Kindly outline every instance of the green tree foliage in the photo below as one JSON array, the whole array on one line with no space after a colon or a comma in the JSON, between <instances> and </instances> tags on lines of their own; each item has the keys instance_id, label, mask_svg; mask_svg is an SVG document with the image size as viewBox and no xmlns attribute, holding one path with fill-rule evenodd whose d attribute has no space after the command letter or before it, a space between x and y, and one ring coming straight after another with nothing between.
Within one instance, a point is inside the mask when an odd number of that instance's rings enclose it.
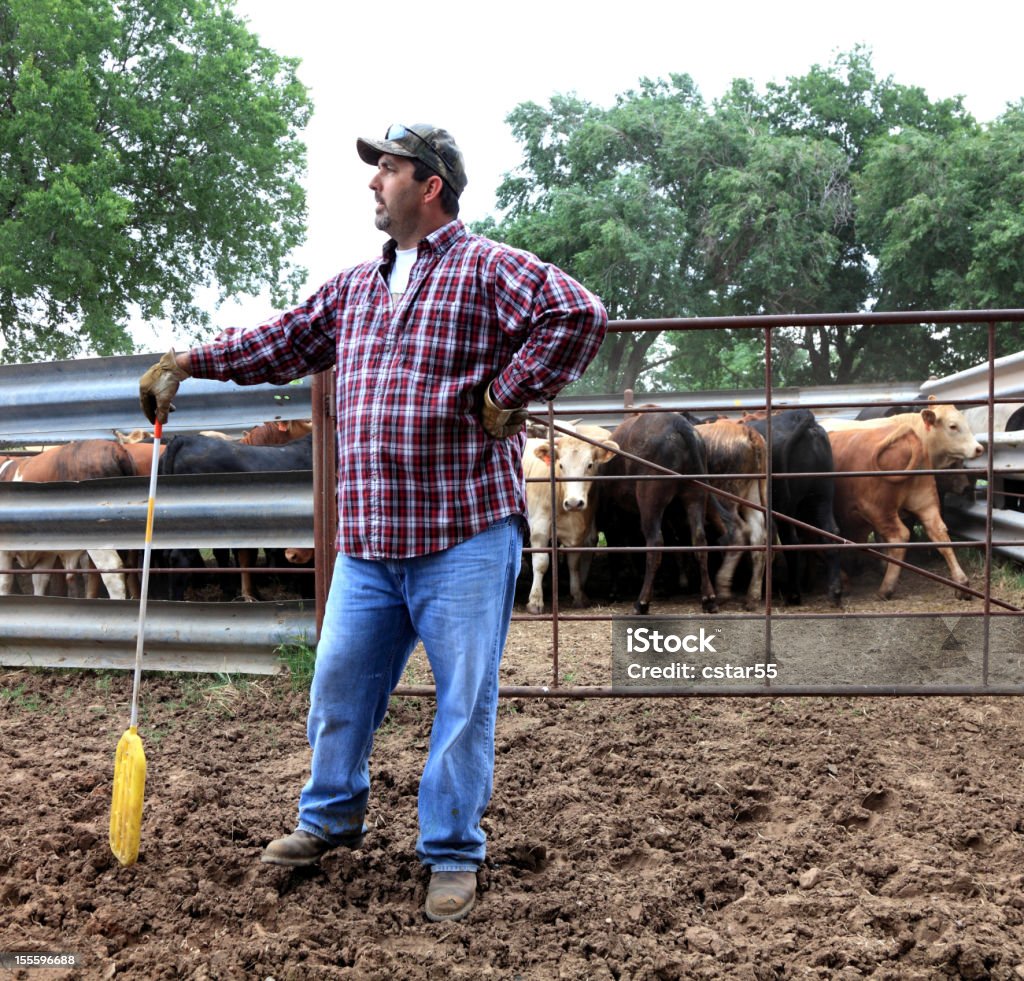
<instances>
[{"instance_id":1,"label":"green tree foliage","mask_svg":"<svg viewBox=\"0 0 1024 981\"><path fill-rule=\"evenodd\" d=\"M224 0L0 0L0 331L6 346L0 357L8 362L68 357L87 350L104 355L133 350L126 327L133 304L145 319L167 316L200 334L209 317L193 301L197 286L216 286L221 297L270 287L277 303L293 297L303 272L288 266L287 255L304 238L305 198L299 180L305 165L305 148L297 137L310 112L306 89L295 77L296 62L262 47Z\"/></svg>"},{"instance_id":2,"label":"green tree foliage","mask_svg":"<svg viewBox=\"0 0 1024 981\"><path fill-rule=\"evenodd\" d=\"M1020 108L985 131L966 113L959 98L930 102L923 90L876 77L868 50L860 48L759 93L749 81L737 79L719 101L707 106L689 75L644 81L603 109L572 96L555 96L546 107L524 102L507 117L525 157L498 189L501 219L484 222L479 229L561 264L601 295L614 319L836 312L878 309L1018 305L1024 255L1022 236ZM773 363L779 385L920 377L973 362L976 348L959 342L985 333L969 327L938 330L839 327L779 330L773 337ZM763 383L765 356L762 332L733 330L611 335L585 382L592 389L725 388ZM946 172L941 209L924 192L928 169ZM926 250L914 249L913 238L928 238Z\"/></svg>"},{"instance_id":3,"label":"green tree foliage","mask_svg":"<svg viewBox=\"0 0 1024 981\"><path fill-rule=\"evenodd\" d=\"M878 310L1020 308L1024 290L1024 102L1010 108L988 128L967 128L946 137L913 129L877 140L858 183L859 226L869 249L877 258ZM954 325L931 336L930 362L939 373L956 370L987 357L987 332L975 325ZM1024 324L999 326L997 355L1024 348Z\"/></svg>"}]
</instances>

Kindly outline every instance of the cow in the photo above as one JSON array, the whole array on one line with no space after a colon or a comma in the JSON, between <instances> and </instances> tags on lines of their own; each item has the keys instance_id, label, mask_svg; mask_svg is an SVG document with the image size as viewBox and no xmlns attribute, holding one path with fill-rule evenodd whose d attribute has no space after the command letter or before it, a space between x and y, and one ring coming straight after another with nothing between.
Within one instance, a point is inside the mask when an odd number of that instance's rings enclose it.
<instances>
[{"instance_id":1,"label":"cow","mask_svg":"<svg viewBox=\"0 0 1024 981\"><path fill-rule=\"evenodd\" d=\"M556 477L566 479L556 481L554 498L555 516L552 515L552 495L549 481L552 472L551 441L543 439L528 438L523 455L523 467L526 489L531 549L544 549L556 537L559 543L569 548L597 546L597 493L591 479L618 448L609 431L599 426L580 425L575 427L578 436L561 435L554 439L554 472ZM571 596L574 608L583 608L587 603L584 588L592 557L590 553L570 552L568 558ZM542 614L544 607L543 578L549 566L549 553L536 550L532 556L533 579L527 605L529 613Z\"/></svg>"},{"instance_id":2,"label":"cow","mask_svg":"<svg viewBox=\"0 0 1024 981\"><path fill-rule=\"evenodd\" d=\"M258 446L277 445L282 445L311 434L313 429L311 418L301 420L281 420L267 421L245 433L240 440L241 444Z\"/></svg>"},{"instance_id":3,"label":"cow","mask_svg":"<svg viewBox=\"0 0 1024 981\"><path fill-rule=\"evenodd\" d=\"M258 473L273 471L312 470L312 434L282 445L258 446L224 441L213 437L180 435L169 439L167 449L160 462L159 475L224 473L235 472ZM250 569L255 563L255 549L239 549L237 558L241 577L241 598L247 602L254 602L257 598L253 592Z\"/></svg>"},{"instance_id":4,"label":"cow","mask_svg":"<svg viewBox=\"0 0 1024 981\"><path fill-rule=\"evenodd\" d=\"M107 477L135 476L136 470L130 453L115 440L85 440L49 448L33 456L6 459L0 479L28 483L62 481L79 481ZM14 563L31 572L34 595L45 595L50 575L60 562L69 578L76 570L89 568L86 555L102 573L103 582L111 598L124 599L127 593L122 561L114 549L75 549L58 551L30 551L8 550L0 553L0 568L13 568ZM10 594L13 585L13 573L0 574L0 595ZM86 589L87 599L99 596L99 584L96 576L88 575Z\"/></svg>"},{"instance_id":5,"label":"cow","mask_svg":"<svg viewBox=\"0 0 1024 981\"><path fill-rule=\"evenodd\" d=\"M934 469L948 468L969 459L978 458L985 450L975 437L964 415L955 406L930 403L919 412L902 413L887 417L868 420L851 420L831 419L822 421L822 425L829 433L847 430L875 429L902 424L910 426L921 441Z\"/></svg>"},{"instance_id":6,"label":"cow","mask_svg":"<svg viewBox=\"0 0 1024 981\"><path fill-rule=\"evenodd\" d=\"M792 409L774 413L771 420L772 510L779 515L799 520L833 536L840 536L833 509L834 487L832 478L809 476L787 477L786 474L830 474L834 469L832 449L827 435L810 409ZM795 549L784 552L786 568L785 602L797 606L802 602L803 552ZM833 547L824 549L826 593L834 606L841 605L842 589L839 550ZM784 519L774 522L782 545L797 545L801 540L801 535L796 526ZM744 415L740 420L767 438L768 426L763 413Z\"/></svg>"},{"instance_id":7,"label":"cow","mask_svg":"<svg viewBox=\"0 0 1024 981\"><path fill-rule=\"evenodd\" d=\"M842 533L853 542L866 542L872 530L879 541L907 543L911 533L900 517L901 512L910 513L920 520L931 542L950 542L948 531L941 516L936 482L932 475L914 472L933 468L927 446L910 423L902 422L885 426L829 432L835 463L835 515ZM954 550L940 545L938 550L948 565L951 579L965 587L969 580L957 561ZM902 568L893 563L888 563L878 594L883 599L891 599ZM844 473L859 471L903 471L890 475L843 476ZM888 553L902 561L907 550L898 548ZM958 591L959 598L970 599L970 593Z\"/></svg>"},{"instance_id":8,"label":"cow","mask_svg":"<svg viewBox=\"0 0 1024 981\"><path fill-rule=\"evenodd\" d=\"M744 504L727 498L720 498L720 505L731 517L732 537L731 544L737 547L756 546L758 550L750 551L752 573L743 606L749 611L760 605L766 556L767 534L766 491L767 450L763 436L753 429L736 422L724 419L697 425L696 430L706 446L708 474L717 475L747 475L709 481L710 485L748 502ZM737 550L726 552L715 580L718 603L730 600L733 575L743 552Z\"/></svg>"},{"instance_id":9,"label":"cow","mask_svg":"<svg viewBox=\"0 0 1024 981\"><path fill-rule=\"evenodd\" d=\"M625 452L686 476L675 478L663 475L653 479L641 479L660 472L617 453L601 467L603 475L627 478L607 482L602 497L605 523L615 521L611 508L639 516L640 528L647 549L644 581L634 607L638 614L648 614L656 574L662 558L661 549L665 543L663 520L670 505L679 504L684 511L700 574L701 606L706 613L718 612L717 598L709 576L705 516L708 506L709 491L692 478L703 479L707 474L707 453L702 439L692 423L677 413L632 413L612 432L611 439Z\"/></svg>"}]
</instances>

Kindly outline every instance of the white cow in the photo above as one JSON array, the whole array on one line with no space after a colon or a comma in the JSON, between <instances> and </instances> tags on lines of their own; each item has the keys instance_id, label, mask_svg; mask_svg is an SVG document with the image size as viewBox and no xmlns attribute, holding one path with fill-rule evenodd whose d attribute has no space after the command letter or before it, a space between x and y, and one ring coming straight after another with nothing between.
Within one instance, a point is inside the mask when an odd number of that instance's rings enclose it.
<instances>
[{"instance_id":1,"label":"white cow","mask_svg":"<svg viewBox=\"0 0 1024 981\"><path fill-rule=\"evenodd\" d=\"M556 477L569 479L555 481L555 507L557 512L552 521L551 467L550 444L546 439L528 439L524 450L523 467L525 478L543 478L526 484L531 549L546 548L551 541L553 523L559 544L569 547L592 547L597 545L596 500L591 478L596 475L598 467L618 450L618 444L610 439L610 432L598 426L582 425L575 427L578 436L559 436L554 440ZM590 553L569 552L570 591L574 607L579 608L587 604L584 587L591 560ZM536 551L532 556L533 579L527 607L530 613L542 613L544 608L543 577L549 567L549 553Z\"/></svg>"},{"instance_id":2,"label":"white cow","mask_svg":"<svg viewBox=\"0 0 1024 981\"><path fill-rule=\"evenodd\" d=\"M138 472L130 452L118 443L110 440L85 440L49 448L33 456L10 458L0 457L0 480L15 483L32 483L58 481L79 481L102 477L133 476ZM123 599L127 596L123 562L117 552L111 549L79 549L60 551L34 551L8 549L0 552L0 568L13 568L17 565L32 574L34 595L45 595L49 579L49 570L62 566L68 579L79 570L90 568L90 559L101 572L103 581L111 598ZM8 595L13 588L13 573L0 573L0 595ZM94 575L87 575L86 596L91 599L99 595L99 584Z\"/></svg>"},{"instance_id":3,"label":"white cow","mask_svg":"<svg viewBox=\"0 0 1024 981\"><path fill-rule=\"evenodd\" d=\"M97 569L102 569L101 577L112 599L126 599L126 584L122 561L116 550L108 549L86 549L62 551L0 551L0 569L12 569L18 566L32 574L33 592L38 597L46 594L52 570L62 565L68 580L79 569L89 569L91 561ZM0 573L0 595L8 595L12 592L14 573ZM86 576L86 598L96 598L99 594L99 586L95 575Z\"/></svg>"}]
</instances>

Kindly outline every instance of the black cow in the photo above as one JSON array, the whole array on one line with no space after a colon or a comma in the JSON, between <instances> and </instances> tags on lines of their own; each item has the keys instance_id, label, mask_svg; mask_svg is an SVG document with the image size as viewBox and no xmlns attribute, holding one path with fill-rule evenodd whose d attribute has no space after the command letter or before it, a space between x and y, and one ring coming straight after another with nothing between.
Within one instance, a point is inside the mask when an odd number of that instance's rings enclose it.
<instances>
[{"instance_id":1,"label":"black cow","mask_svg":"<svg viewBox=\"0 0 1024 981\"><path fill-rule=\"evenodd\" d=\"M171 439L161 459L159 471L160 475L230 473L234 472L259 473L275 471L303 471L312 469L313 438L311 434L282 445L248 445L205 436L177 436ZM255 564L255 549L239 549L237 558L241 573L241 596L246 601L255 601L249 569ZM179 579L171 588L180 592L183 587ZM218 556L218 562L223 563L224 559Z\"/></svg>"},{"instance_id":2,"label":"black cow","mask_svg":"<svg viewBox=\"0 0 1024 981\"><path fill-rule=\"evenodd\" d=\"M894 415L921 411L923 403L930 401L933 397L920 393L915 399L913 404L907 405L893 405L883 406L873 405L862 408L854 418L859 421L893 417Z\"/></svg>"},{"instance_id":3,"label":"black cow","mask_svg":"<svg viewBox=\"0 0 1024 981\"><path fill-rule=\"evenodd\" d=\"M831 445L827 434L809 409L793 409L774 413L771 420L772 489L772 509L779 514L796 519L834 535L840 535L833 512L834 484L830 477L784 477L783 474L816 473L831 473L834 469ZM787 604L801 603L802 550L785 551L787 570L785 596ZM841 576L838 549L824 548L827 594L834 605L841 603ZM779 538L783 545L799 544L801 538L799 530L787 520L775 521ZM741 419L767 439L767 423L762 414L746 416Z\"/></svg>"},{"instance_id":4,"label":"black cow","mask_svg":"<svg viewBox=\"0 0 1024 981\"><path fill-rule=\"evenodd\" d=\"M647 549L644 581L634 609L643 615L649 611L655 576L662 559L659 549L665 546L663 521L671 505L682 505L691 541L699 550L695 553L700 572L702 608L707 612L718 612L716 597L708 572L707 541L704 524L709 492L689 479L662 476L657 479L623 479L606 482L602 494L602 506L607 517L609 509L619 509L630 515L638 515L642 534ZM692 424L677 412L631 414L613 432L611 438L623 451L681 474L707 475L707 458L704 443ZM642 464L617 454L601 466L602 475L624 478L633 478L659 473Z\"/></svg>"},{"instance_id":5,"label":"black cow","mask_svg":"<svg viewBox=\"0 0 1024 981\"><path fill-rule=\"evenodd\" d=\"M188 474L312 470L312 434L282 445L252 446L216 438L197 436L177 436L169 440L167 448L161 459L159 474Z\"/></svg>"}]
</instances>

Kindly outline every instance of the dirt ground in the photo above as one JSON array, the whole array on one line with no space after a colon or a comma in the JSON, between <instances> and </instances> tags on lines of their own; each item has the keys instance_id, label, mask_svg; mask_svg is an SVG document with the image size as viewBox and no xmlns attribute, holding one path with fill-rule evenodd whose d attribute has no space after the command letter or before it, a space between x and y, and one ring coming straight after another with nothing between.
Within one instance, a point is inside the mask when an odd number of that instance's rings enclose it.
<instances>
[{"instance_id":1,"label":"dirt ground","mask_svg":"<svg viewBox=\"0 0 1024 981\"><path fill-rule=\"evenodd\" d=\"M287 677L218 679L152 675L143 678L141 728L149 763L140 861L119 869L106 843L115 742L127 724L131 679L123 673L0 671L0 950L73 951L82 966L74 971L0 972L0 976L92 978L645 979L706 978L1024 978L1024 711L1019 698L843 697L504 699L499 708L495 794L485 820L490 845L475 911L461 924L429 924L421 914L427 877L414 858L417 784L429 737L431 699L396 696L374 750L371 831L361 852L331 852L317 869L294 871L259 864L258 853L270 839L291 829L309 760L304 728L307 694ZM563 684L609 684L609 625L585 622L562 625L559 643ZM543 684L550 675L551 627L546 622L516 621L502 672L507 684ZM906 584L905 601L940 610L953 604L935 590ZM424 662L416 657L407 680L428 683ZM850 597L851 608L870 609L870 588ZM686 607L661 601L659 613ZM598 612L629 613L625 603Z\"/></svg>"}]
</instances>

